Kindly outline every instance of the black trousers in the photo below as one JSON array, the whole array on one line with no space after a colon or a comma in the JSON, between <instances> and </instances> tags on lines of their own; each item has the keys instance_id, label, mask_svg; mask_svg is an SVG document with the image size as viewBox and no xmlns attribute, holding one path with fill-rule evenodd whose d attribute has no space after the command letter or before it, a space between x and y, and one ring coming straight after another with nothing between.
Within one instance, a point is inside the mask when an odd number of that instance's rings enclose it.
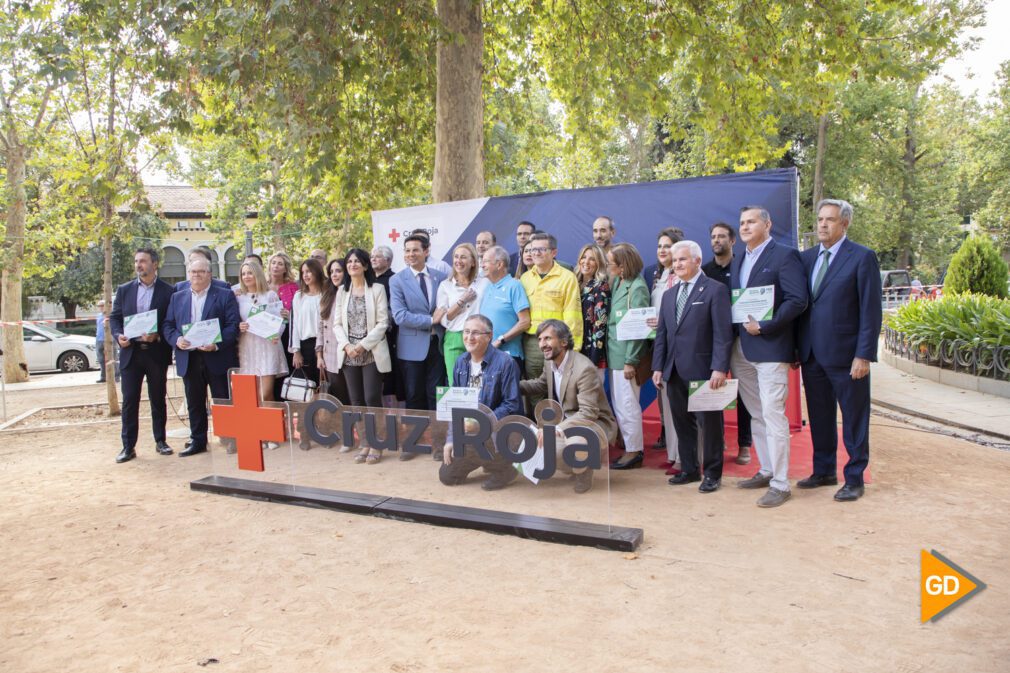
<instances>
[{"instance_id":1,"label":"black trousers","mask_svg":"<svg viewBox=\"0 0 1010 673\"><path fill-rule=\"evenodd\" d=\"M351 405L378 408L382 407L383 384L382 377L374 362L363 366L345 365L342 370L346 383Z\"/></svg>"},{"instance_id":2,"label":"black trousers","mask_svg":"<svg viewBox=\"0 0 1010 673\"><path fill-rule=\"evenodd\" d=\"M124 449L134 449L138 440L139 428L138 420L143 382L146 377L148 394L151 409L153 434L155 442L163 442L166 438L166 418L167 374L168 364L156 359L149 348L141 348L141 344L135 342L129 347L136 350L131 355L129 365L121 371L122 411L122 443Z\"/></svg>"},{"instance_id":3,"label":"black trousers","mask_svg":"<svg viewBox=\"0 0 1010 673\"><path fill-rule=\"evenodd\" d=\"M436 410L436 387L446 385L446 373L442 354L437 337L432 335L426 360L418 361L399 360L400 371L404 386L406 408L418 410Z\"/></svg>"},{"instance_id":4,"label":"black trousers","mask_svg":"<svg viewBox=\"0 0 1010 673\"><path fill-rule=\"evenodd\" d=\"M325 369L326 377L326 383L324 387L329 394L338 399L342 405L348 405L351 403L349 394L347 388L347 383L343 372L332 372Z\"/></svg>"},{"instance_id":5,"label":"black trousers","mask_svg":"<svg viewBox=\"0 0 1010 673\"><path fill-rule=\"evenodd\" d=\"M199 351L191 351L189 355L189 362L186 375L183 377L189 415L190 431L193 447L206 448L208 443L207 391L209 386L212 398L229 399L230 395L227 373L216 374L210 371L206 366L204 355Z\"/></svg>"},{"instance_id":6,"label":"black trousers","mask_svg":"<svg viewBox=\"0 0 1010 673\"><path fill-rule=\"evenodd\" d=\"M739 447L747 447L752 446L751 416L741 397L738 395L736 408L737 416L737 434Z\"/></svg>"},{"instance_id":7,"label":"black trousers","mask_svg":"<svg viewBox=\"0 0 1010 673\"><path fill-rule=\"evenodd\" d=\"M688 412L688 382L680 378L674 369L671 379L666 382L674 426L678 436L679 452L683 472L687 474L701 474L698 462L698 425L702 425L704 436L703 456L704 464L704 476L716 480L721 479L723 467L723 452L724 434L723 415L722 411L700 412Z\"/></svg>"}]
</instances>

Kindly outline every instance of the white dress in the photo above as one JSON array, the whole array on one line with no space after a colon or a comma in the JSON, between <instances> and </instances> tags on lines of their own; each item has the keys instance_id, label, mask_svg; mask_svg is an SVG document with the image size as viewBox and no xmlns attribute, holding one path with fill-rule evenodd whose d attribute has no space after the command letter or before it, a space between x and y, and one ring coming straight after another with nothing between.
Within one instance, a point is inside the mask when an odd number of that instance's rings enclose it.
<instances>
[{"instance_id":1,"label":"white dress","mask_svg":"<svg viewBox=\"0 0 1010 673\"><path fill-rule=\"evenodd\" d=\"M260 376L281 375L286 376L289 372L283 349L279 339L272 343L268 340L248 332L240 333L239 342L239 351L240 373ZM242 322L247 322L251 308L278 301L277 293L270 291L264 293L254 294L245 293L237 296Z\"/></svg>"}]
</instances>

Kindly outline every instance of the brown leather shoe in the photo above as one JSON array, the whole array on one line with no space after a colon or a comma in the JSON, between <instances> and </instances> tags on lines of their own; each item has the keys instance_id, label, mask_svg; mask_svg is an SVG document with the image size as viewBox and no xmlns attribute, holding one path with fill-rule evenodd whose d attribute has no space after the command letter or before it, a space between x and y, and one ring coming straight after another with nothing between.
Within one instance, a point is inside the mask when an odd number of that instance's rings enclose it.
<instances>
[{"instance_id":1,"label":"brown leather shoe","mask_svg":"<svg viewBox=\"0 0 1010 673\"><path fill-rule=\"evenodd\" d=\"M751 461L750 447L740 447L738 451L738 455L734 462L739 465L745 465L750 463Z\"/></svg>"}]
</instances>

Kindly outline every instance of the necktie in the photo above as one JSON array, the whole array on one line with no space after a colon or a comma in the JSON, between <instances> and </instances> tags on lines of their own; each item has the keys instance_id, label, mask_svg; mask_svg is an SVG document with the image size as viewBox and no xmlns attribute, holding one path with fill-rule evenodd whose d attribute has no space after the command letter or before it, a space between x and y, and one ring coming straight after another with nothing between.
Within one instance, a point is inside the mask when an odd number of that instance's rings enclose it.
<instances>
[{"instance_id":1,"label":"necktie","mask_svg":"<svg viewBox=\"0 0 1010 673\"><path fill-rule=\"evenodd\" d=\"M677 319L678 325L682 318L687 302L689 291L689 284L685 282L681 284L681 288L677 300Z\"/></svg>"},{"instance_id":2,"label":"necktie","mask_svg":"<svg viewBox=\"0 0 1010 673\"><path fill-rule=\"evenodd\" d=\"M430 300L427 288L425 281L425 272L418 273L418 278L420 286L421 291L426 303L430 304Z\"/></svg>"},{"instance_id":3,"label":"necktie","mask_svg":"<svg viewBox=\"0 0 1010 673\"><path fill-rule=\"evenodd\" d=\"M821 251L822 260L821 265L814 280L812 288L814 295L818 292L820 286L826 274L829 265L830 251L828 250Z\"/></svg>"}]
</instances>

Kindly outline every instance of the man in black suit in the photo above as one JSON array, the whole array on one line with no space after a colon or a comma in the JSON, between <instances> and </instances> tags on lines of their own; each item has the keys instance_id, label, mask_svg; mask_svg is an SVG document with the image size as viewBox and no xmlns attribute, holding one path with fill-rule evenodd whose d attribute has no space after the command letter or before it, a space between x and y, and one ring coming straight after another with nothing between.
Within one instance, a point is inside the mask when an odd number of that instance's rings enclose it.
<instances>
[{"instance_id":1,"label":"man in black suit","mask_svg":"<svg viewBox=\"0 0 1010 673\"><path fill-rule=\"evenodd\" d=\"M682 471L669 480L669 484L680 485L702 480L698 460L698 425L702 425L704 446L704 478L698 490L703 493L713 492L720 487L723 464L723 417L721 411L688 412L689 382L702 380L715 389L725 386L733 339L728 288L701 272L702 254L700 246L692 241L680 241L672 247L673 269L679 280L662 298L652 361L653 381L657 388L666 387L671 412L678 439Z\"/></svg>"},{"instance_id":2,"label":"man in black suit","mask_svg":"<svg viewBox=\"0 0 1010 673\"><path fill-rule=\"evenodd\" d=\"M746 247L744 255L734 258L731 267L731 288L736 289L770 287L774 293L772 317L748 316L746 321L733 326L737 336L731 357L731 370L738 380L740 393L752 416L752 430L754 446L760 462L760 471L754 476L737 484L742 488L753 489L769 487L757 503L759 507L777 507L791 497L788 475L790 442L789 425L785 410L790 365L795 361L794 322L807 307L808 293L802 264L797 249L778 244L771 237L772 222L768 211L760 206L746 206L741 209L739 234Z\"/></svg>"},{"instance_id":3,"label":"man in black suit","mask_svg":"<svg viewBox=\"0 0 1010 673\"><path fill-rule=\"evenodd\" d=\"M120 363L123 400L122 409L122 449L116 459L117 464L136 458L135 447L139 435L138 418L142 385L146 377L152 416L152 426L157 452L162 455L170 455L173 451L166 442L166 420L167 370L171 362L171 347L165 338L165 319L173 292L172 286L158 278L159 253L151 247L136 250L134 261L137 278L118 287L110 317L110 327L113 337L120 346ZM129 339L124 334L124 318L151 310L157 310L157 332Z\"/></svg>"},{"instance_id":4,"label":"man in black suit","mask_svg":"<svg viewBox=\"0 0 1010 673\"><path fill-rule=\"evenodd\" d=\"M526 221L521 221L516 228L516 238L518 247L518 251L510 256L509 265L509 274L518 280L528 269L522 259L522 252L524 247L531 237L537 230L533 223Z\"/></svg>"},{"instance_id":5,"label":"man in black suit","mask_svg":"<svg viewBox=\"0 0 1010 673\"><path fill-rule=\"evenodd\" d=\"M813 474L797 483L798 488L812 488L837 484L837 408L841 407L844 444L849 457L844 469L845 484L833 497L838 501L855 501L864 494L863 473L869 460L870 362L875 361L882 318L880 272L875 252L846 239L852 216L852 205L842 200L821 200L817 210L817 234L821 244L803 252L801 256L811 291L810 304L798 321L798 344L813 444Z\"/></svg>"}]
</instances>

